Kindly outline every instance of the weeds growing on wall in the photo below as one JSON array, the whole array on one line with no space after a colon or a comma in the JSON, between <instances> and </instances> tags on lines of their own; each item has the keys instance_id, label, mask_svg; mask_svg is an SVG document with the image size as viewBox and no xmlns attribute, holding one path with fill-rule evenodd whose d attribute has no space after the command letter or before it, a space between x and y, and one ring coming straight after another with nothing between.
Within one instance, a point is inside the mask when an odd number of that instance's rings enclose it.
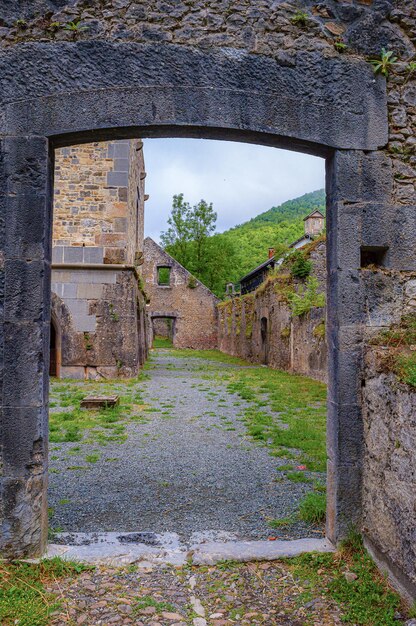
<instances>
[{"instance_id":1,"label":"weeds growing on wall","mask_svg":"<svg viewBox=\"0 0 416 626\"><path fill-rule=\"evenodd\" d=\"M300 286L298 292L293 292L289 297L292 314L295 316L300 316L309 312L312 308L325 306L325 295L322 293L318 293L319 284L318 281L315 277L308 277L306 283L305 287Z\"/></svg>"},{"instance_id":2,"label":"weeds growing on wall","mask_svg":"<svg viewBox=\"0 0 416 626\"><path fill-rule=\"evenodd\" d=\"M413 387L416 387L416 353L414 349L416 345L416 314L404 315L399 324L393 325L388 329L384 330L378 335L372 339L371 343L389 349L382 356L382 361L384 366L387 370L395 373L401 381Z\"/></svg>"},{"instance_id":3,"label":"weeds growing on wall","mask_svg":"<svg viewBox=\"0 0 416 626\"><path fill-rule=\"evenodd\" d=\"M308 259L305 256L300 250L295 250L290 256L291 268L290 266L291 275L296 278L305 278L311 274L312 268L312 262Z\"/></svg>"}]
</instances>

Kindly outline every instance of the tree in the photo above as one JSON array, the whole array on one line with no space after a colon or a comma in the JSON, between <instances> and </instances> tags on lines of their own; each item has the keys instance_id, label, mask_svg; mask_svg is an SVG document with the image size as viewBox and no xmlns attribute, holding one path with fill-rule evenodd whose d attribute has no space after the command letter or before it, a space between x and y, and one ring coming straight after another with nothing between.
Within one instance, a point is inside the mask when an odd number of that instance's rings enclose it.
<instances>
[{"instance_id":1,"label":"tree","mask_svg":"<svg viewBox=\"0 0 416 626\"><path fill-rule=\"evenodd\" d=\"M224 296L226 283L230 281L230 275L233 267L237 260L236 248L233 242L223 237L219 234L215 234L207 239L204 251L204 266L203 270L198 278L214 293L221 298Z\"/></svg>"},{"instance_id":2,"label":"tree","mask_svg":"<svg viewBox=\"0 0 416 626\"><path fill-rule=\"evenodd\" d=\"M210 236L215 230L215 226L218 215L214 212L212 203L208 205L203 199L199 203L192 208L189 214L189 228L190 238L193 243L194 253L193 266L193 270L196 275L202 275L207 262L208 244L208 240Z\"/></svg>"},{"instance_id":3,"label":"tree","mask_svg":"<svg viewBox=\"0 0 416 626\"><path fill-rule=\"evenodd\" d=\"M183 194L173 195L173 200L171 214L168 220L169 227L166 231L161 233L161 241L164 248L179 262L186 267L189 263L190 251L190 242L191 238L190 227L191 214L192 210L189 203L185 202Z\"/></svg>"}]
</instances>

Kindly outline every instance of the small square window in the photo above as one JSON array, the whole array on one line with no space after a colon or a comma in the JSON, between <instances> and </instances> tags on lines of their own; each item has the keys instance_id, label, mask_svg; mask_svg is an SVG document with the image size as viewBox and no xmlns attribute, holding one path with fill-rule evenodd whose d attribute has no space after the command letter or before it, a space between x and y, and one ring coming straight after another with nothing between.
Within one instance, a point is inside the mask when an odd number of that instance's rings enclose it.
<instances>
[{"instance_id":1,"label":"small square window","mask_svg":"<svg viewBox=\"0 0 416 626\"><path fill-rule=\"evenodd\" d=\"M378 267L385 267L386 254L389 248L385 246L361 246L361 267L364 268L373 266Z\"/></svg>"},{"instance_id":2,"label":"small square window","mask_svg":"<svg viewBox=\"0 0 416 626\"><path fill-rule=\"evenodd\" d=\"M157 281L159 286L169 286L170 282L171 268L167 266L159 266L157 269Z\"/></svg>"}]
</instances>

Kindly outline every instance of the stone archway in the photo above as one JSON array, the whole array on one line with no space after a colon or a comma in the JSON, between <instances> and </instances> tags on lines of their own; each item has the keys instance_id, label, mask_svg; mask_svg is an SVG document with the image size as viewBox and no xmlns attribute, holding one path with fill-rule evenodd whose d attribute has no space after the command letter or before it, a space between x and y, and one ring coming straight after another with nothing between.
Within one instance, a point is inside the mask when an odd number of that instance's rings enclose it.
<instances>
[{"instance_id":1,"label":"stone archway","mask_svg":"<svg viewBox=\"0 0 416 626\"><path fill-rule=\"evenodd\" d=\"M380 148L387 142L387 108L384 80L374 80L371 68L364 61L322 56L318 53L298 52L294 65L265 56L171 45L162 46L92 41L55 44L29 43L17 51L14 47L1 51L2 66L13 69L12 79L8 72L1 95L0 200L3 212L1 235L4 254L4 330L2 528L0 547L3 555L26 556L41 554L46 542L47 422L50 304L50 233L52 216L53 160L55 147L109 138L146 137L202 137L244 141L308 152L327 158L328 266L329 407L328 412L328 536L335 542L344 536L351 523L359 522L361 509L362 426L360 396L364 307L360 273L360 246L379 246L391 221L390 200L391 168ZM39 68L47 68L40 81ZM33 443L38 441L34 463Z\"/></svg>"}]
</instances>

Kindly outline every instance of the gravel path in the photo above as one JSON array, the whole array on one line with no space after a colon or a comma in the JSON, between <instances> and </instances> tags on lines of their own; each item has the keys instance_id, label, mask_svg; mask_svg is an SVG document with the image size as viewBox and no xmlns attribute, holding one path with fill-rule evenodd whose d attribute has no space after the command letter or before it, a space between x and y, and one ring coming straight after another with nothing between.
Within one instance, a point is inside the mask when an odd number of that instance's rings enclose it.
<instances>
[{"instance_id":1,"label":"gravel path","mask_svg":"<svg viewBox=\"0 0 416 626\"><path fill-rule=\"evenodd\" d=\"M309 484L292 482L286 479L276 482L276 467L286 460L270 456L266 448L258 445L246 436L242 415L247 403L227 390L228 375L238 366L212 362L197 358L179 358L165 349L154 352L147 378L136 383L133 390L140 390L146 405L144 423L129 421L127 427L128 439L123 443L111 442L106 445L66 443L51 445L49 500L52 514L50 526L67 531L128 531L177 532L185 541L195 532L210 530L232 532L242 539L264 539L272 535L283 538L318 537L320 531L301 522L296 522L287 529L271 530L266 521L286 516L296 510L299 499L311 488ZM85 462L85 456L96 453L101 457L94 463ZM117 382L117 388L123 394L123 382Z\"/></svg>"}]
</instances>

